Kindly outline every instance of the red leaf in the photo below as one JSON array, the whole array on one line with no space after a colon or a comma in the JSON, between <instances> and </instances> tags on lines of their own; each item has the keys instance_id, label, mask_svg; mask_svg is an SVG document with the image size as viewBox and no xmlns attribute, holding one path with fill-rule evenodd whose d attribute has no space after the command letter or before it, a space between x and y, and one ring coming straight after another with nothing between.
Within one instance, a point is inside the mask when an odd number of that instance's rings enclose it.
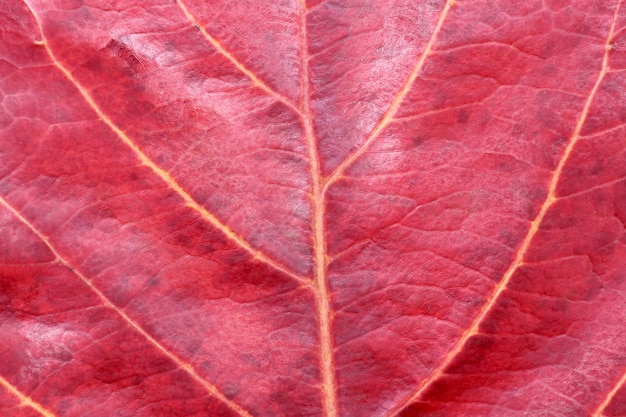
<instances>
[{"instance_id":1,"label":"red leaf","mask_svg":"<svg viewBox=\"0 0 626 417\"><path fill-rule=\"evenodd\" d=\"M314 416L337 417L449 416L626 416L626 8L618 0L435 0L249 1L147 0L143 1L9 0L0 3L0 384L0 411L5 416Z\"/></svg>"}]
</instances>

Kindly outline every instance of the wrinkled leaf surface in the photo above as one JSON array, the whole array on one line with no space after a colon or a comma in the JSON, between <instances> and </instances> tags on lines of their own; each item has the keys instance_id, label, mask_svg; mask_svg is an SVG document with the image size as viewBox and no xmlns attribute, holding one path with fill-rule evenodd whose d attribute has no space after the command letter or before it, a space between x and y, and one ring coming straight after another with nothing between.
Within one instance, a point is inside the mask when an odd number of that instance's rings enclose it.
<instances>
[{"instance_id":1,"label":"wrinkled leaf surface","mask_svg":"<svg viewBox=\"0 0 626 417\"><path fill-rule=\"evenodd\" d=\"M272 417L515 416L626 416L626 9L621 0L275 0L271 1L183 0L1 0L0 5L0 415L7 416L109 417L186 416Z\"/></svg>"}]
</instances>

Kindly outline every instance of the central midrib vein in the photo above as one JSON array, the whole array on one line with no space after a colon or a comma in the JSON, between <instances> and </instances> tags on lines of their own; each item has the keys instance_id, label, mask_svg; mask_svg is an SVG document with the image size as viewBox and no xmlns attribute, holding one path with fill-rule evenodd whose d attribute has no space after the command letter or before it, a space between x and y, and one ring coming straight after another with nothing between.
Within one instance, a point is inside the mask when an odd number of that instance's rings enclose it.
<instances>
[{"instance_id":1,"label":"central midrib vein","mask_svg":"<svg viewBox=\"0 0 626 417\"><path fill-rule=\"evenodd\" d=\"M337 410L334 353L332 337L332 314L327 276L325 225L325 194L322 189L322 182L319 155L313 125L313 117L310 106L310 86L308 62L309 60L306 21L307 10L303 0L299 0L298 4L299 32L299 42L301 63L300 68L302 99L301 106L302 120L310 164L311 180L312 220L313 246L316 307L319 315L320 366L322 390L322 406L326 417L337 417Z\"/></svg>"}]
</instances>

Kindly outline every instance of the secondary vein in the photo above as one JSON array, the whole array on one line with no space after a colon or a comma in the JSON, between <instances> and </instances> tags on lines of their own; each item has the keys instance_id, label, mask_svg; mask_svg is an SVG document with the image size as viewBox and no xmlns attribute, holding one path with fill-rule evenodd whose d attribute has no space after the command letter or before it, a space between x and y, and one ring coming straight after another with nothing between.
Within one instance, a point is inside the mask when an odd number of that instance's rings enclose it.
<instances>
[{"instance_id":1,"label":"secondary vein","mask_svg":"<svg viewBox=\"0 0 626 417\"><path fill-rule=\"evenodd\" d=\"M150 169L165 182L168 187L181 196L187 206L199 213L203 219L219 230L229 239L252 255L256 259L283 273L293 279L308 287L312 287L311 280L292 271L254 247L244 239L219 220L216 216L199 203L165 170L160 167L142 151L132 139L109 118L87 91L72 74L56 57L49 45L44 35L37 15L33 12L26 0L24 0L37 22L40 31L41 41L36 43L45 48L53 63L75 87L101 121L107 125L137 157L142 164Z\"/></svg>"},{"instance_id":2,"label":"secondary vein","mask_svg":"<svg viewBox=\"0 0 626 417\"><path fill-rule=\"evenodd\" d=\"M626 372L624 372L620 378L612 388L602 402L591 414L592 417L600 417L604 415L604 412L611 402L619 390L625 385L626 381Z\"/></svg>"},{"instance_id":3,"label":"secondary vein","mask_svg":"<svg viewBox=\"0 0 626 417\"><path fill-rule=\"evenodd\" d=\"M582 110L576 122L575 128L551 177L546 197L536 217L532 222L526 235L514 259L500 281L494 288L488 299L470 326L461 337L435 370L425 379L415 391L398 406L392 409L388 416L394 416L409 404L418 400L427 390L430 386L444 374L446 369L463 349L471 337L479 333L480 326L498 301L500 296L507 287L516 270L524 264L524 258L549 209L558 199L556 191L562 172L579 138L597 90L609 69L608 62L611 41L613 37L616 23L622 0L619 0L608 34L600 72L586 100Z\"/></svg>"},{"instance_id":4,"label":"secondary vein","mask_svg":"<svg viewBox=\"0 0 626 417\"><path fill-rule=\"evenodd\" d=\"M55 417L55 415L40 404L33 400L31 397L24 394L8 381L4 378L0 376L0 385L6 389L20 400L20 406L27 406L35 410L45 417Z\"/></svg>"},{"instance_id":5,"label":"secondary vein","mask_svg":"<svg viewBox=\"0 0 626 417\"><path fill-rule=\"evenodd\" d=\"M189 374L195 381L199 383L212 395L220 400L233 410L243 417L252 417L249 413L240 406L227 398L219 389L197 373L191 364L185 362L150 335L124 311L107 298L105 294L101 291L84 275L58 252L49 239L30 222L15 208L0 196L0 205L4 206L9 211L35 234L48 248L56 258L55 260L70 270L93 292L100 298L104 305L113 310L132 328L140 334L150 343L176 364L180 368Z\"/></svg>"},{"instance_id":6,"label":"secondary vein","mask_svg":"<svg viewBox=\"0 0 626 417\"><path fill-rule=\"evenodd\" d=\"M286 105L300 116L302 116L300 110L293 103L293 102L262 81L256 74L240 61L229 51L213 36L209 33L204 25L200 23L197 19L189 10L185 3L181 0L177 0L177 4L189 21L197 27L205 38L216 50L230 61L236 68L250 79L254 85L261 89L279 101Z\"/></svg>"},{"instance_id":7,"label":"secondary vein","mask_svg":"<svg viewBox=\"0 0 626 417\"><path fill-rule=\"evenodd\" d=\"M381 119L373 129L365 140L356 151L351 154L329 175L323 185L324 192L334 183L340 179L345 171L358 159L362 156L385 128L394 121L394 116L420 73L427 59L430 54L437 39L443 24L451 7L456 4L456 0L447 0L444 6L429 40L413 69L392 103Z\"/></svg>"}]
</instances>

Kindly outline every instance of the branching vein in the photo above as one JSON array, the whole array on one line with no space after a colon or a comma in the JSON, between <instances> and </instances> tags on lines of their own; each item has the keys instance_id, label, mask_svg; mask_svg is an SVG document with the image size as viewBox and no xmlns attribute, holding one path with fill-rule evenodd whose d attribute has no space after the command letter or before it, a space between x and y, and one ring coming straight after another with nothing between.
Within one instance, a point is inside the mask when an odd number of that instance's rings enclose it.
<instances>
[{"instance_id":1,"label":"branching vein","mask_svg":"<svg viewBox=\"0 0 626 417\"><path fill-rule=\"evenodd\" d=\"M67 68L56 58L45 37L37 16L31 9L39 27L42 40L38 44L44 46L53 63L76 88L101 121L107 125L122 141L126 145L132 150L143 165L149 168L165 182L167 186L181 196L187 206L199 213L203 219L219 230L229 239L248 252L256 259L283 273L306 286L311 287L311 280L290 270L254 247L243 238L237 234L199 203L165 170L160 167L142 151L134 141L107 116L91 96L87 89L83 87Z\"/></svg>"},{"instance_id":2,"label":"branching vein","mask_svg":"<svg viewBox=\"0 0 626 417\"><path fill-rule=\"evenodd\" d=\"M558 199L556 192L558 184L564 168L579 138L590 108L597 91L609 68L608 64L610 47L614 32L616 23L622 0L619 0L608 35L604 54L600 71L578 118L573 132L561 157L551 177L546 198L543 203L536 218L531 222L529 229L514 259L500 281L494 288L486 302L469 327L460 338L455 345L429 377L422 381L419 387L398 406L393 408L388 415L392 416L396 414L409 404L418 400L427 390L430 386L444 374L446 369L463 349L471 337L479 333L479 328L496 304L517 269L524 264L524 258L549 209Z\"/></svg>"},{"instance_id":3,"label":"branching vein","mask_svg":"<svg viewBox=\"0 0 626 417\"><path fill-rule=\"evenodd\" d=\"M325 203L321 181L320 159L313 124L313 116L310 106L310 92L308 38L306 26L306 16L307 10L304 0L298 0L300 55L301 61L300 65L301 77L303 123L305 132L305 136L310 162L312 193L311 197L313 209L312 229L315 267L316 301L319 319L320 357L320 366L322 381L322 400L326 417L337 417L336 385L332 333L332 309L330 301L331 295L328 287L325 224Z\"/></svg>"},{"instance_id":4,"label":"branching vein","mask_svg":"<svg viewBox=\"0 0 626 417\"><path fill-rule=\"evenodd\" d=\"M177 4L181 9L189 21L198 28L207 41L221 54L229 60L235 67L249 78L255 86L261 89L277 100L283 103L299 115L302 116L300 110L294 105L292 101L287 98L268 85L263 81L251 70L240 61L229 51L213 36L209 33L204 25L200 23L197 19L189 10L185 3L181 0L177 0Z\"/></svg>"},{"instance_id":5,"label":"branching vein","mask_svg":"<svg viewBox=\"0 0 626 417\"><path fill-rule=\"evenodd\" d=\"M439 34L442 26L451 7L455 4L455 0L447 0L441 13L431 36L416 64L405 82L386 112L381 119L358 149L347 157L328 177L324 183L323 188L324 192L334 183L340 179L345 171L358 159L362 156L385 128L394 121L394 116L420 73L428 57L431 52Z\"/></svg>"}]
</instances>

